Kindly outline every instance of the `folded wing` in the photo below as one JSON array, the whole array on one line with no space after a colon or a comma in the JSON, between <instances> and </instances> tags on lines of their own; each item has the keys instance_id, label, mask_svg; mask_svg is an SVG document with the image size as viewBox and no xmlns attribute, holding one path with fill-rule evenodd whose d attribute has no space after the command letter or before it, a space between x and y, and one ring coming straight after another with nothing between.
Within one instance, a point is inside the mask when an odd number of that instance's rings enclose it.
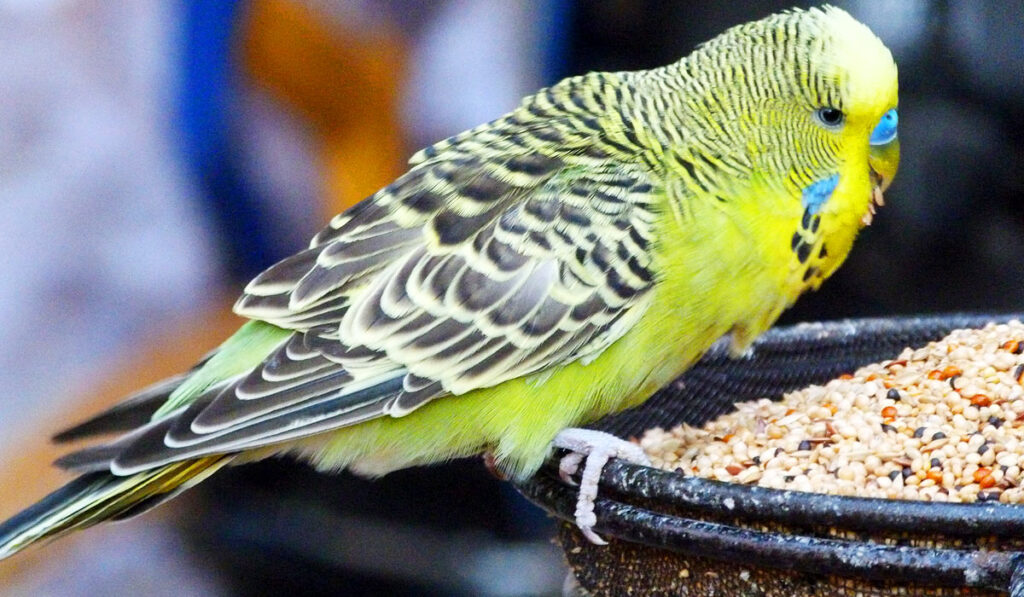
<instances>
[{"instance_id":1,"label":"folded wing","mask_svg":"<svg viewBox=\"0 0 1024 597\"><path fill-rule=\"evenodd\" d=\"M430 400L459 394L597 355L628 330L645 309L653 281L650 255L659 189L640 162L614 158L596 131L574 145L562 119L523 125L516 116L523 108L490 126L449 140L416 156L413 168L386 188L336 218L313 239L310 248L271 267L250 283L236 305L236 312L295 332L252 372L215 384L186 406L112 443L68 455L60 463L82 470L110 467L117 474L129 474L179 460L264 446L384 416L403 416ZM542 137L563 138L563 145L537 144Z\"/></svg>"}]
</instances>

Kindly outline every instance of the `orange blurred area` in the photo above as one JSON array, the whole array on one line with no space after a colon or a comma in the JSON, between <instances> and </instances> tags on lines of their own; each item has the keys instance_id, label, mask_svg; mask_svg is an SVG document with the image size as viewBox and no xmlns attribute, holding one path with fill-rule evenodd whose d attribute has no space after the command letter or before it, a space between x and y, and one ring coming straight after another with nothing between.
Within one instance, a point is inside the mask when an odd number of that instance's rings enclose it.
<instances>
[{"instance_id":1,"label":"orange blurred area","mask_svg":"<svg viewBox=\"0 0 1024 597\"><path fill-rule=\"evenodd\" d=\"M385 185L401 172L402 137L398 120L398 102L406 50L400 36L384 28L367 31L355 31L337 23L326 24L312 9L284 0L260 0L253 3L242 26L241 61L246 76L299 114L311 125L317 136L327 190L323 214L324 221Z\"/></svg>"}]
</instances>

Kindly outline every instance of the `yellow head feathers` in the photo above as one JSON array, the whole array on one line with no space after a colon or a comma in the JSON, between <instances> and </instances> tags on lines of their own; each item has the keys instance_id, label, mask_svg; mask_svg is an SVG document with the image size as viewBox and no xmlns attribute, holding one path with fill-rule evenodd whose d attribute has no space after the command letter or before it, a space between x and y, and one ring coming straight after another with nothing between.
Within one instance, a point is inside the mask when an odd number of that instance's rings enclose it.
<instances>
[{"instance_id":1,"label":"yellow head feathers","mask_svg":"<svg viewBox=\"0 0 1024 597\"><path fill-rule=\"evenodd\" d=\"M843 98L852 113L870 112L870 116L876 117L872 124L889 109L895 107L897 102L897 67L889 50L868 28L841 9L829 6L820 11L813 9L806 14L819 13L824 26L822 31L823 45L820 60L823 65L831 65L837 84L841 85Z\"/></svg>"},{"instance_id":2,"label":"yellow head feathers","mask_svg":"<svg viewBox=\"0 0 1024 597\"><path fill-rule=\"evenodd\" d=\"M840 8L828 7L785 12L729 29L677 63L649 74L659 92L674 86L678 103L665 113L666 127L680 132L675 154L682 156L681 177L709 182L701 186L709 190L716 180L723 180L741 193L750 195L734 182L756 179L771 186L785 185L790 196L798 196L814 184L854 169L865 196L869 195L868 167L869 137L884 115L897 106L896 66L889 51L871 31Z\"/></svg>"}]
</instances>

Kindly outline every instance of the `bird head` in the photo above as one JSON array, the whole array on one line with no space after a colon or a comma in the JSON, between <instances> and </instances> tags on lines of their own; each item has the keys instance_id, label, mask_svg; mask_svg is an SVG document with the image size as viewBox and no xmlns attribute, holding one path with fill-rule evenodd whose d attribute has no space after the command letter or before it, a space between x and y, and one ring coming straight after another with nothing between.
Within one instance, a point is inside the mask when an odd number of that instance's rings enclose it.
<instances>
[{"instance_id":1,"label":"bird head","mask_svg":"<svg viewBox=\"0 0 1024 597\"><path fill-rule=\"evenodd\" d=\"M688 170L706 166L733 179L744 178L787 187L786 200L800 200L806 209L842 215L843 222L868 221L895 174L899 161L897 68L890 52L867 27L839 8L827 7L785 12L730 29L675 65L678 80L685 82L682 97L688 98L675 125L684 131L694 131L687 140L686 154L698 156L685 166ZM702 179L715 179L714 172Z\"/></svg>"},{"instance_id":2,"label":"bird head","mask_svg":"<svg viewBox=\"0 0 1024 597\"><path fill-rule=\"evenodd\" d=\"M837 173L850 179L852 185L858 182L866 160L871 199L861 221L869 225L876 208L884 203L882 194L890 185L898 168L900 157L898 130L898 93L897 68L890 52L870 30L843 11L829 7L823 12L825 23L820 61L838 92L836 96L843 112L842 121L830 132L838 137L834 161Z\"/></svg>"}]
</instances>

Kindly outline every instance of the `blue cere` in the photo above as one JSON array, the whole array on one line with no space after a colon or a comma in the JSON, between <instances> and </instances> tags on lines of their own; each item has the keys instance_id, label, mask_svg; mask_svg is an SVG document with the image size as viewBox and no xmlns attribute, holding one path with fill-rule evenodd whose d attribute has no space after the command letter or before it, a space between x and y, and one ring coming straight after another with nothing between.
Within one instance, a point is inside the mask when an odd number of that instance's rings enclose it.
<instances>
[{"instance_id":1,"label":"blue cere","mask_svg":"<svg viewBox=\"0 0 1024 597\"><path fill-rule=\"evenodd\" d=\"M818 212L820 208L830 197L838 184L839 178L838 174L822 179L811 184L804 188L802 194L802 202L805 208L813 214Z\"/></svg>"},{"instance_id":2,"label":"blue cere","mask_svg":"<svg viewBox=\"0 0 1024 597\"><path fill-rule=\"evenodd\" d=\"M896 109L891 109L884 114L870 136L869 143L872 145L884 145L895 139L897 135L898 123L898 114Z\"/></svg>"}]
</instances>

